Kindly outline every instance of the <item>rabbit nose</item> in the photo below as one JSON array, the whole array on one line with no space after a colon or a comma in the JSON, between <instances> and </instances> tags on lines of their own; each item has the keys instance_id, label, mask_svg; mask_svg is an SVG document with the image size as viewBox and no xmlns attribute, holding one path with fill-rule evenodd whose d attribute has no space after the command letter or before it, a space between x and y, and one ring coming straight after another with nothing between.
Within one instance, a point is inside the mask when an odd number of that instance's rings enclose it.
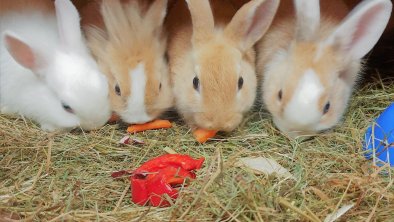
<instances>
[{"instance_id":1,"label":"rabbit nose","mask_svg":"<svg viewBox=\"0 0 394 222\"><path fill-rule=\"evenodd\" d=\"M235 129L237 125L237 123L236 125L233 121L231 122L226 123L222 126L222 130L228 132L229 132Z\"/></svg>"},{"instance_id":2,"label":"rabbit nose","mask_svg":"<svg viewBox=\"0 0 394 222\"><path fill-rule=\"evenodd\" d=\"M225 119L223 126L223 130L226 131L230 131L234 130L241 121L242 119L242 115L234 114L236 115L231 115Z\"/></svg>"},{"instance_id":3,"label":"rabbit nose","mask_svg":"<svg viewBox=\"0 0 394 222\"><path fill-rule=\"evenodd\" d=\"M211 115L205 115L203 119L204 119L204 124L202 124L206 127L204 128L212 129L210 128L214 127L214 117Z\"/></svg>"},{"instance_id":4,"label":"rabbit nose","mask_svg":"<svg viewBox=\"0 0 394 222\"><path fill-rule=\"evenodd\" d=\"M235 128L233 124L228 123L223 126L223 131L230 131L234 129Z\"/></svg>"},{"instance_id":5,"label":"rabbit nose","mask_svg":"<svg viewBox=\"0 0 394 222\"><path fill-rule=\"evenodd\" d=\"M210 122L207 122L203 125L205 125L205 128L210 129L212 129L214 125L213 122L209 121Z\"/></svg>"}]
</instances>

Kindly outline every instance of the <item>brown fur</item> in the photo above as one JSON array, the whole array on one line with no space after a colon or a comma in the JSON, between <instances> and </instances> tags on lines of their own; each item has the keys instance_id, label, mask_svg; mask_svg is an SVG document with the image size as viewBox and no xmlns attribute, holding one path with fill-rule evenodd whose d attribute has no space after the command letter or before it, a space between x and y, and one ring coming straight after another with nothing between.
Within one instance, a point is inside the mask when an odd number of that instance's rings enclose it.
<instances>
[{"instance_id":1,"label":"brown fur","mask_svg":"<svg viewBox=\"0 0 394 222\"><path fill-rule=\"evenodd\" d=\"M298 64L291 72L292 74L286 83L287 84L282 87L286 89L286 91L283 95L282 106L286 106L294 93L295 87L297 86L296 84L301 77L308 68L315 70L323 85L331 89L330 85L335 77L336 76L330 75L324 75L327 73L333 73L338 70L342 69L342 67L337 67L332 65L335 64L340 65L339 58L335 56L335 54L331 48L327 48L320 58L316 62L315 57L317 49L316 45L312 43L298 43L293 46L292 54L289 62L293 64Z\"/></svg>"},{"instance_id":2,"label":"brown fur","mask_svg":"<svg viewBox=\"0 0 394 222\"><path fill-rule=\"evenodd\" d=\"M53 1L49 0L1 0L0 5L0 14L6 13L9 12L22 12L26 10L34 9L38 9L42 11L43 12L50 13L54 13L55 10Z\"/></svg>"},{"instance_id":3,"label":"brown fur","mask_svg":"<svg viewBox=\"0 0 394 222\"><path fill-rule=\"evenodd\" d=\"M139 63L143 63L146 75L145 106L148 114L153 117L157 117L165 110L172 106L172 96L169 84L167 66L164 60L164 56L166 45L166 40L159 23L164 18L159 18L164 12L166 8L159 6L165 2L155 2L159 4L150 6L145 4L147 2L127 1L120 3L111 0L111 2L104 2L108 5L102 9L103 16L104 20L95 23L96 27L91 27L87 28L88 43L94 55L96 56L100 66L109 79L110 95L113 110L119 114L123 113L126 109L128 97L131 97L130 92L130 80L129 71L135 69ZM118 82L121 92L121 96L116 95L114 88ZM86 15L92 15L91 10L97 10L96 6L90 6L90 9L85 11ZM84 20L89 21L89 17ZM85 23L85 28L88 24L89 23ZM160 89L160 83L163 87Z\"/></svg>"},{"instance_id":4,"label":"brown fur","mask_svg":"<svg viewBox=\"0 0 394 222\"><path fill-rule=\"evenodd\" d=\"M244 4L248 3L250 0L229 0L233 6L237 8L241 8Z\"/></svg>"},{"instance_id":5,"label":"brown fur","mask_svg":"<svg viewBox=\"0 0 394 222\"><path fill-rule=\"evenodd\" d=\"M167 27L169 31L169 43L168 50L170 61L170 70L177 108L188 124L193 127L230 131L236 127L242 119L244 113L250 109L255 98L256 80L254 63L255 59L254 51L249 43L244 44L246 37L242 38L251 24L243 21L254 7L262 2L254 1L241 9L237 12L236 6L229 1L223 0L214 0L210 1L200 0L191 0L189 6L183 1L177 1L169 13L167 21ZM200 88L198 93L193 87L193 79L198 75L200 82ZM241 76L245 80L242 89L238 91L238 81ZM234 34L238 30L238 37ZM191 16L188 9L190 8Z\"/></svg>"}]
</instances>

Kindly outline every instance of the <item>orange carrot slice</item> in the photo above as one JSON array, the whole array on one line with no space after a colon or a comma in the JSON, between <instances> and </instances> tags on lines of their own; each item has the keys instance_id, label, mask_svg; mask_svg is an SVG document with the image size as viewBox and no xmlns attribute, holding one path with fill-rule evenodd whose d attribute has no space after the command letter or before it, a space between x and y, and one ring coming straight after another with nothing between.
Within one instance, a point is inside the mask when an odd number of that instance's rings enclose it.
<instances>
[{"instance_id":1,"label":"orange carrot slice","mask_svg":"<svg viewBox=\"0 0 394 222\"><path fill-rule=\"evenodd\" d=\"M171 122L167 120L153 120L155 121L147 122L149 123L131 125L127 128L127 132L132 133L142 132L142 131L158 129L167 128L171 128L172 126Z\"/></svg>"},{"instance_id":2,"label":"orange carrot slice","mask_svg":"<svg viewBox=\"0 0 394 222\"><path fill-rule=\"evenodd\" d=\"M214 137L218 131L216 130L208 130L202 129L198 129L193 132L193 134L195 139L200 143L204 143L209 139Z\"/></svg>"},{"instance_id":3,"label":"orange carrot slice","mask_svg":"<svg viewBox=\"0 0 394 222\"><path fill-rule=\"evenodd\" d=\"M108 119L108 123L114 123L120 120L120 118L117 114L113 113L112 114L109 120Z\"/></svg>"}]
</instances>

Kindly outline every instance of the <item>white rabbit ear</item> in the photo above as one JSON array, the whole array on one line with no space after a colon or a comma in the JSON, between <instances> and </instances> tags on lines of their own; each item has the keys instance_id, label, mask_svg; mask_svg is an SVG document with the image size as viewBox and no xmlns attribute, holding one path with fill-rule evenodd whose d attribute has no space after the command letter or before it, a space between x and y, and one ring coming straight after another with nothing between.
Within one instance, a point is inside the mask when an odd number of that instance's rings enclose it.
<instances>
[{"instance_id":1,"label":"white rabbit ear","mask_svg":"<svg viewBox=\"0 0 394 222\"><path fill-rule=\"evenodd\" d=\"M158 29L158 28L162 27L164 20L165 17L167 13L167 5L168 1L166 0L155 0L155 1L150 7L146 14L146 19L151 23L149 23L154 30Z\"/></svg>"},{"instance_id":2,"label":"white rabbit ear","mask_svg":"<svg viewBox=\"0 0 394 222\"><path fill-rule=\"evenodd\" d=\"M390 0L365 0L357 6L345 19L333 33L325 40L324 45L332 45L343 52L352 59L360 59L370 51L380 38L389 20L392 10L392 4Z\"/></svg>"},{"instance_id":3,"label":"white rabbit ear","mask_svg":"<svg viewBox=\"0 0 394 222\"><path fill-rule=\"evenodd\" d=\"M271 24L276 13L280 2L279 0L253 0L246 4L240 9L239 9L225 29L225 33L226 37L232 40L237 43L242 50L250 49L265 33L268 29Z\"/></svg>"},{"instance_id":4,"label":"white rabbit ear","mask_svg":"<svg viewBox=\"0 0 394 222\"><path fill-rule=\"evenodd\" d=\"M319 0L294 0L294 4L296 13L297 24L296 25L296 39L300 41L309 41L314 39L319 28L320 24L320 7Z\"/></svg>"},{"instance_id":5,"label":"white rabbit ear","mask_svg":"<svg viewBox=\"0 0 394 222\"><path fill-rule=\"evenodd\" d=\"M214 19L209 0L186 0L191 16L193 27L193 42L199 44L197 43L201 43L205 41L211 37L214 31Z\"/></svg>"},{"instance_id":6,"label":"white rabbit ear","mask_svg":"<svg viewBox=\"0 0 394 222\"><path fill-rule=\"evenodd\" d=\"M82 40L82 35L80 23L80 18L79 14L77 10L70 0L56 0L55 3L56 13L58 26L58 30L60 38L62 43L66 48L70 48L78 50L85 47Z\"/></svg>"},{"instance_id":7,"label":"white rabbit ear","mask_svg":"<svg viewBox=\"0 0 394 222\"><path fill-rule=\"evenodd\" d=\"M14 34L9 32L5 32L4 37L4 42L8 51L11 55L19 64L28 69L35 71L41 68L44 62L44 59L30 46Z\"/></svg>"}]
</instances>

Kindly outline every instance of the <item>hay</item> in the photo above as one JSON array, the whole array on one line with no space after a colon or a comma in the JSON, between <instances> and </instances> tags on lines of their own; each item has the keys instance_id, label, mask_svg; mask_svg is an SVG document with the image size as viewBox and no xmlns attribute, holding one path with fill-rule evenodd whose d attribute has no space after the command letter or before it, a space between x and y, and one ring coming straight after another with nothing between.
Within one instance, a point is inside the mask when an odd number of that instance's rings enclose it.
<instances>
[{"instance_id":1,"label":"hay","mask_svg":"<svg viewBox=\"0 0 394 222\"><path fill-rule=\"evenodd\" d=\"M373 68L367 73L375 73L354 94L342 124L327 133L308 139L289 140L274 128L270 116L264 111L257 108L248 115L244 122L235 132L228 134L219 134L219 138L204 145L196 144L187 126L177 120L173 129L145 132L137 135L146 145L119 145L117 141L125 135L125 125L107 125L95 132L83 132L78 130L68 133L44 133L33 123L18 117L0 116L0 221L24 219L30 221L248 221L323 221L326 216L342 206L354 203L354 207L341 217L341 221L391 221L394 217L394 186L393 169L373 167L363 156L362 143L364 132L373 119L393 101L394 95L393 60L390 59L385 79ZM203 156L207 159L203 168L197 173L198 177L191 186L182 189L180 197L171 208L138 207L130 201L129 180L125 178L115 180L110 177L111 172L126 169L132 169L149 159L165 153L166 148L171 148L177 152L197 157ZM274 159L289 170L295 176L296 180L278 178L274 176L256 175L250 170L235 166L238 157L262 156Z\"/></svg>"},{"instance_id":2,"label":"hay","mask_svg":"<svg viewBox=\"0 0 394 222\"><path fill-rule=\"evenodd\" d=\"M387 221L394 218L394 201L393 170L384 169L383 173L371 166L371 162L364 159L361 148L363 135L370 122L394 99L394 79L367 84L359 90L354 95L342 125L327 133L311 139L288 140L274 128L268 114L257 110L251 113L245 122L236 132L219 136L219 140L200 145L195 143L187 127L180 122L176 122L175 127L169 130L145 132L137 135L147 143L142 146L127 145L123 146L116 144L125 133L125 126L107 125L97 131L85 133L78 130L64 134L51 134L40 131L38 127L27 120L0 115L0 215L8 215L12 212L15 218L23 218L34 221L59 221L63 220L84 221L98 220L107 221L248 221L321 220L344 204L356 203L354 207L340 219L346 221L364 221L368 219L376 221ZM182 194L173 207L163 209L135 206L130 200L129 183L126 177L115 181L109 174L114 171L133 168L150 158L163 154L167 146L180 153L186 153L195 157L204 156L206 161L203 169L198 172L198 179L190 186L182 189ZM297 180L284 180L273 176L255 175L252 171L234 166L237 158L247 156L262 156L272 158L291 171Z\"/></svg>"}]
</instances>

